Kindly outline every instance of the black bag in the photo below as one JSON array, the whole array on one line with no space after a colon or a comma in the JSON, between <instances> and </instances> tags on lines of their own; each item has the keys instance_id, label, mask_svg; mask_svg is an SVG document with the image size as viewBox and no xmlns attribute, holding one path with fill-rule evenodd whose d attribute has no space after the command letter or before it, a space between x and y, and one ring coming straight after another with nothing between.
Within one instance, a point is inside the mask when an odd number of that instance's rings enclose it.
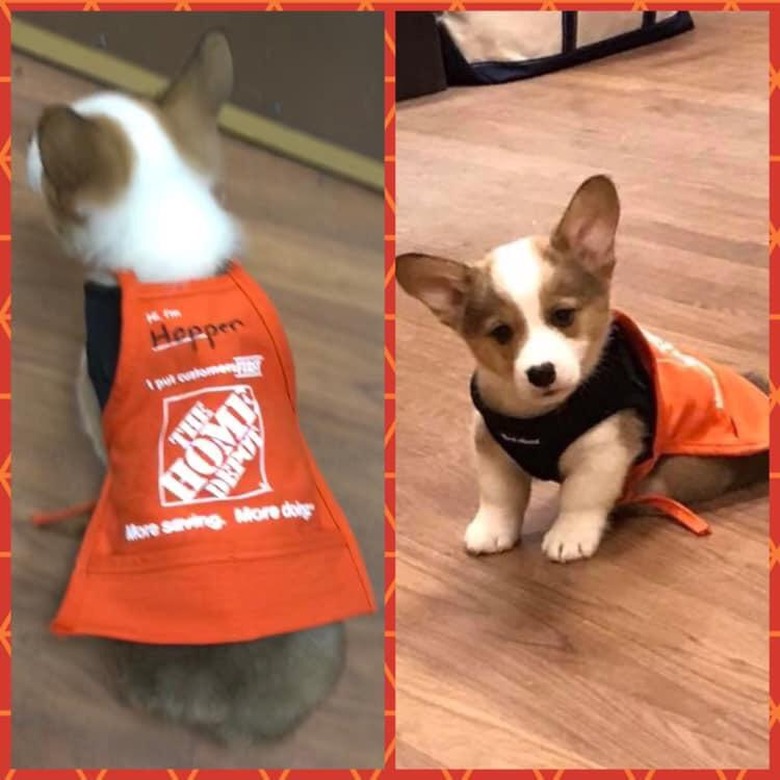
<instances>
[{"instance_id":1,"label":"black bag","mask_svg":"<svg viewBox=\"0 0 780 780\"><path fill-rule=\"evenodd\" d=\"M582 11L554 12L482 11L478 12L447 12L440 15L439 25L448 83L454 85L493 84L529 78L658 41L692 29L694 25L691 15L687 11L653 12L632 12Z\"/></svg>"}]
</instances>

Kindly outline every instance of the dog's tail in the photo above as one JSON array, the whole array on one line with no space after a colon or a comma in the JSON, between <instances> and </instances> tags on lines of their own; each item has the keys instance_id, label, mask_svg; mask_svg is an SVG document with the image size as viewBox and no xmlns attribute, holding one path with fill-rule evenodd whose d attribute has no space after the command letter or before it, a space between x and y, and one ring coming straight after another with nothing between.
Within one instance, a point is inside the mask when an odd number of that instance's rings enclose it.
<instances>
[{"instance_id":1,"label":"dog's tail","mask_svg":"<svg viewBox=\"0 0 780 780\"><path fill-rule=\"evenodd\" d=\"M770 384L767 378L762 374L753 371L749 371L742 374L742 376L759 389L766 395L770 395Z\"/></svg>"}]
</instances>

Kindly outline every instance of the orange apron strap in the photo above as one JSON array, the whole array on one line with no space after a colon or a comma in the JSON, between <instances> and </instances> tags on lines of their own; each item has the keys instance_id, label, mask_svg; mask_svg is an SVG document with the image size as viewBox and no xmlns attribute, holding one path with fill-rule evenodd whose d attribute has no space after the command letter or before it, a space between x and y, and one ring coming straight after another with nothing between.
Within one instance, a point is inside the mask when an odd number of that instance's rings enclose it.
<instances>
[{"instance_id":1,"label":"orange apron strap","mask_svg":"<svg viewBox=\"0 0 780 780\"><path fill-rule=\"evenodd\" d=\"M138 285L137 278L133 272L129 270L117 270L114 274L118 284L122 287L137 287Z\"/></svg>"},{"instance_id":2,"label":"orange apron strap","mask_svg":"<svg viewBox=\"0 0 780 780\"><path fill-rule=\"evenodd\" d=\"M625 503L649 505L661 511L697 535L702 536L711 533L711 529L708 523L688 508L671 498L661 495L647 495L638 497L633 497Z\"/></svg>"},{"instance_id":3,"label":"orange apron strap","mask_svg":"<svg viewBox=\"0 0 780 780\"><path fill-rule=\"evenodd\" d=\"M74 518L86 514L90 514L94 509L97 502L93 500L62 509L62 510L47 512L36 512L32 514L31 519L34 524L38 526L46 525Z\"/></svg>"}]
</instances>

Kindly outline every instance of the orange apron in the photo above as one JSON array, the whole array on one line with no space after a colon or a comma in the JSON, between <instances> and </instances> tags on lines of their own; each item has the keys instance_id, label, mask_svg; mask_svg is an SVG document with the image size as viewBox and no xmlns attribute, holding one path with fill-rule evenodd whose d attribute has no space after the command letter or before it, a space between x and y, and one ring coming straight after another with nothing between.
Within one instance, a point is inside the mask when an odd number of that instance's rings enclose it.
<instances>
[{"instance_id":1,"label":"orange apron","mask_svg":"<svg viewBox=\"0 0 780 780\"><path fill-rule=\"evenodd\" d=\"M223 276L177 284L140 284L132 274L121 273L122 328L118 367L103 419L109 469L52 630L56 633L96 635L146 643L205 644L250 640L340 620L376 610L371 588L358 547L345 517L315 463L298 426L293 358L279 319L268 297L235 262Z\"/></svg>"},{"instance_id":2,"label":"orange apron","mask_svg":"<svg viewBox=\"0 0 780 780\"><path fill-rule=\"evenodd\" d=\"M696 355L681 352L664 340L642 329L624 313L614 312L614 317L639 355L654 384L656 403L656 429L651 456L633 467L628 477L621 503L641 503L654 506L698 534L707 534L711 530L705 521L682 504L664 496L638 494L637 486L651 471L660 457L670 455L725 456L743 456L769 450L769 401L764 393L735 371Z\"/></svg>"}]
</instances>

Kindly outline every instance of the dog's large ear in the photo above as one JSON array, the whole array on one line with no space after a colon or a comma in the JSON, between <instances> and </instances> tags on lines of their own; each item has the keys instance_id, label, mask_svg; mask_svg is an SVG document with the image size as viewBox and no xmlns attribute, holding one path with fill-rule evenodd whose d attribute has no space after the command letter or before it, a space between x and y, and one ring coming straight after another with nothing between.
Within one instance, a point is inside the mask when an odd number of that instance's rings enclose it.
<instances>
[{"instance_id":1,"label":"dog's large ear","mask_svg":"<svg viewBox=\"0 0 780 780\"><path fill-rule=\"evenodd\" d=\"M470 288L471 274L469 266L452 260L430 255L414 253L408 253L396 257L396 278L403 289L409 294L423 302L442 322L450 327L457 328L462 321Z\"/></svg>"},{"instance_id":2,"label":"dog's large ear","mask_svg":"<svg viewBox=\"0 0 780 780\"><path fill-rule=\"evenodd\" d=\"M590 272L608 274L612 271L615 261L614 249L615 237L620 215L620 206L617 191L612 181L607 176L599 175L590 178L583 182L573 196L561 220L551 236L552 247L579 262Z\"/></svg>"},{"instance_id":3,"label":"dog's large ear","mask_svg":"<svg viewBox=\"0 0 780 780\"><path fill-rule=\"evenodd\" d=\"M233 61L229 43L221 31L211 31L201 39L179 73L157 100L159 106L167 120L168 126L178 146L200 166L211 172L216 168L217 118L222 107L232 93L234 80Z\"/></svg>"},{"instance_id":4,"label":"dog's large ear","mask_svg":"<svg viewBox=\"0 0 780 780\"><path fill-rule=\"evenodd\" d=\"M169 113L183 112L200 121L215 122L222 105L229 98L233 88L233 65L232 56L228 42L224 34L218 31L210 31L200 40L181 70L158 100L161 106Z\"/></svg>"},{"instance_id":5,"label":"dog's large ear","mask_svg":"<svg viewBox=\"0 0 780 780\"><path fill-rule=\"evenodd\" d=\"M105 120L81 116L68 106L56 105L45 108L39 120L36 130L37 148L49 195L54 198L56 208L75 216L79 199L103 202L111 199L126 183L129 177L132 153L120 130ZM41 188L44 182L31 182Z\"/></svg>"}]
</instances>

